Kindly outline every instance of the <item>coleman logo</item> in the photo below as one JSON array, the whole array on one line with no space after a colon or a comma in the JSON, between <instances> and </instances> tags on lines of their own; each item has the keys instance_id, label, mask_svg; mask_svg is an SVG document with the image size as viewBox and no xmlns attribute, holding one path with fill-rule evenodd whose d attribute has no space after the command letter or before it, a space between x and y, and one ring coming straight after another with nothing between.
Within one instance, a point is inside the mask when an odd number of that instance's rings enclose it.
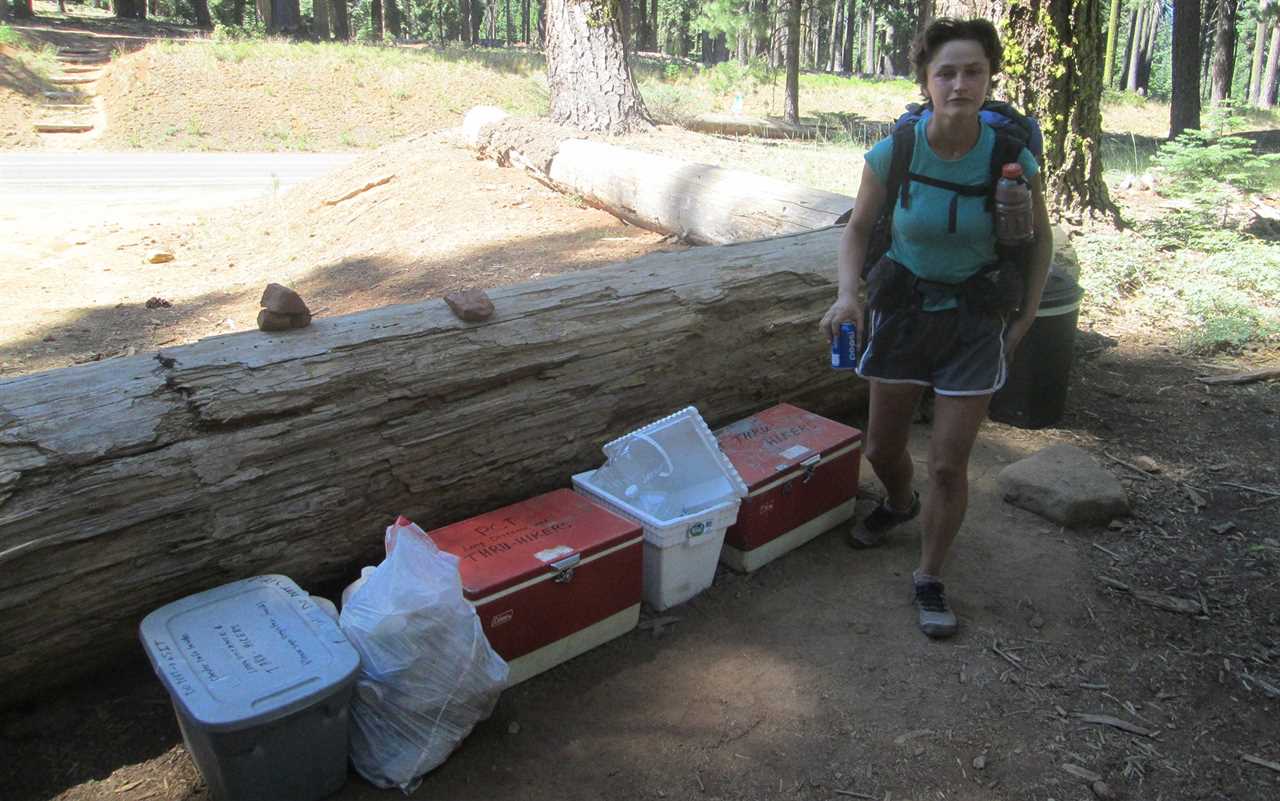
<instances>
[{"instance_id":1,"label":"coleman logo","mask_svg":"<svg viewBox=\"0 0 1280 801\"><path fill-rule=\"evenodd\" d=\"M514 610L507 610L491 618L490 628L496 628L511 621L514 614Z\"/></svg>"},{"instance_id":2,"label":"coleman logo","mask_svg":"<svg viewBox=\"0 0 1280 801\"><path fill-rule=\"evenodd\" d=\"M706 526L704 522L697 522L689 527L688 531L688 535L692 537L700 536L704 533Z\"/></svg>"}]
</instances>

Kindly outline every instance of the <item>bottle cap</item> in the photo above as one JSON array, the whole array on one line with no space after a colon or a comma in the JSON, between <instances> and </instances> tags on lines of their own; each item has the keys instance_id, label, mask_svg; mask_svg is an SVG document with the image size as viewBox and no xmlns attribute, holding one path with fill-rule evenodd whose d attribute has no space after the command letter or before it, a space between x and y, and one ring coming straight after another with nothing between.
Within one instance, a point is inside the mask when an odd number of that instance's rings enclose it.
<instances>
[{"instance_id":1,"label":"bottle cap","mask_svg":"<svg viewBox=\"0 0 1280 801\"><path fill-rule=\"evenodd\" d=\"M1009 179L1015 179L1023 177L1023 169L1020 163L1016 163L1003 164L1002 171L1002 177Z\"/></svg>"}]
</instances>

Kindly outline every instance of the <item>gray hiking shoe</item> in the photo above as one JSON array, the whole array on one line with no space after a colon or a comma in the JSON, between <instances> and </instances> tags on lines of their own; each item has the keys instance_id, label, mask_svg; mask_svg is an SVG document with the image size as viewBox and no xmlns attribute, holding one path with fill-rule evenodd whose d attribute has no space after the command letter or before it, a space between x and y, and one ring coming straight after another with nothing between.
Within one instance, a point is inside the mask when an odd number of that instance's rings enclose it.
<instances>
[{"instance_id":1,"label":"gray hiking shoe","mask_svg":"<svg viewBox=\"0 0 1280 801\"><path fill-rule=\"evenodd\" d=\"M943 583L934 581L914 583L914 602L918 615L918 624L922 632L931 638L945 638L954 635L958 628L958 620L946 602Z\"/></svg>"},{"instance_id":2,"label":"gray hiking shoe","mask_svg":"<svg viewBox=\"0 0 1280 801\"><path fill-rule=\"evenodd\" d=\"M883 500L859 525L855 525L849 536L849 545L856 549L864 549L879 546L883 542L886 535L891 529L916 517L921 509L919 493L914 491L910 508L904 512L895 511L889 507L887 498Z\"/></svg>"}]
</instances>

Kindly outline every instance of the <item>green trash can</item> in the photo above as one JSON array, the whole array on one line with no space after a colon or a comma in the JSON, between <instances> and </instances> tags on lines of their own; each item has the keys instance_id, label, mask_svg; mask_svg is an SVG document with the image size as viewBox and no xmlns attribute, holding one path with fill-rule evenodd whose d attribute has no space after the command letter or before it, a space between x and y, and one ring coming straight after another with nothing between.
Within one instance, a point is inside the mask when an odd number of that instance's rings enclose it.
<instances>
[{"instance_id":1,"label":"green trash can","mask_svg":"<svg viewBox=\"0 0 1280 801\"><path fill-rule=\"evenodd\" d=\"M1060 421L1064 412L1080 302L1083 291L1070 276L1052 271L1045 286L1036 319L1020 346L1003 388L994 395L989 410L989 417L993 420L1022 428L1035 429L1051 426Z\"/></svg>"}]
</instances>

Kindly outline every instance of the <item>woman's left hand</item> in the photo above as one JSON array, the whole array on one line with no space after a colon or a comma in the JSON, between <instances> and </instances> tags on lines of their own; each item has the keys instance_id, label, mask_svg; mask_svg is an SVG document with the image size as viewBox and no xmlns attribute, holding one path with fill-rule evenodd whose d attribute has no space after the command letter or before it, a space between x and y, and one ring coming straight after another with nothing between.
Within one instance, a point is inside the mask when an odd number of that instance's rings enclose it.
<instances>
[{"instance_id":1,"label":"woman's left hand","mask_svg":"<svg viewBox=\"0 0 1280 801\"><path fill-rule=\"evenodd\" d=\"M1012 364L1016 352L1021 342L1034 322L1034 317L1019 316L1010 322L1006 335L1006 345L1005 352L1008 363Z\"/></svg>"}]
</instances>

